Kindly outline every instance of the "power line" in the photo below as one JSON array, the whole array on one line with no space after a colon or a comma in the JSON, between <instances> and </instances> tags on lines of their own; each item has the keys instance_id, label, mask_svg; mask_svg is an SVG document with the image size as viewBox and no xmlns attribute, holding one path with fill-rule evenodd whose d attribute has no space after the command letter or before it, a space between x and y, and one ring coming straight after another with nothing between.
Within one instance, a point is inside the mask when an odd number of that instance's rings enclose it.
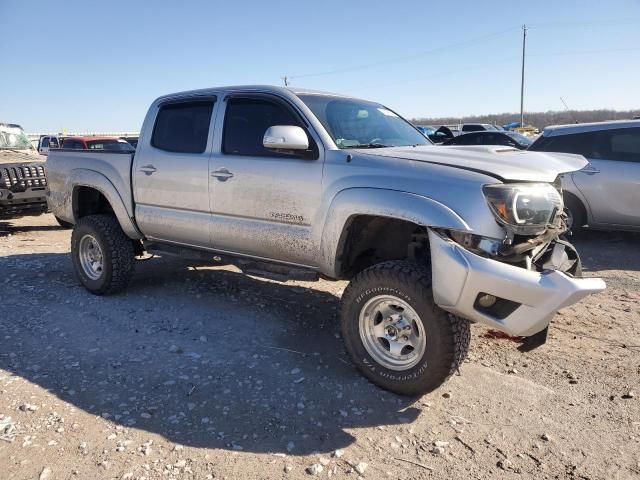
<instances>
[{"instance_id":1,"label":"power line","mask_svg":"<svg viewBox=\"0 0 640 480\"><path fill-rule=\"evenodd\" d=\"M614 26L626 24L633 24L640 23L640 18L629 18L627 19L614 19L590 21L569 21L547 22L528 24L528 28L545 28L568 27L597 26Z\"/></svg>"},{"instance_id":2,"label":"power line","mask_svg":"<svg viewBox=\"0 0 640 480\"><path fill-rule=\"evenodd\" d=\"M640 50L640 47L630 47L626 48L611 48L607 49L587 50L570 51L562 52L554 52L532 53L527 54L529 57L534 56L538 57L555 56L587 55L605 53L627 52Z\"/></svg>"},{"instance_id":3,"label":"power line","mask_svg":"<svg viewBox=\"0 0 640 480\"><path fill-rule=\"evenodd\" d=\"M521 58L518 54L518 56L506 57L501 62L484 63L474 66L439 72L424 76L406 79L392 82L388 82L380 84L365 85L355 90L349 90L344 93L347 93L386 87L401 85L409 83L421 82L425 80L429 80L444 77L451 75L467 73L472 71L483 70L490 70L496 67L518 65ZM517 65L514 61L518 61Z\"/></svg>"},{"instance_id":4,"label":"power line","mask_svg":"<svg viewBox=\"0 0 640 480\"><path fill-rule=\"evenodd\" d=\"M480 42L489 40L509 33L521 28L520 26L514 26L503 30L471 38L462 42L458 42L427 50L410 55L385 61L373 62L329 70L288 76L288 80L313 77L334 75L353 72L388 65L404 63L412 61L437 53L467 46L473 46ZM547 22L527 24L527 29L536 28L559 28L593 26L612 26L624 24L631 24L640 23L640 18L632 18L630 19L615 19L591 21L561 22Z\"/></svg>"},{"instance_id":5,"label":"power line","mask_svg":"<svg viewBox=\"0 0 640 480\"><path fill-rule=\"evenodd\" d=\"M479 42L488 40L514 31L517 27L512 27L507 29L476 37L460 42L458 42L431 49L407 56L385 61L374 62L319 72L295 75L289 76L289 79L332 75L356 71L373 68L380 66L402 63L415 60L432 54L441 52L470 45L475 45Z\"/></svg>"},{"instance_id":6,"label":"power line","mask_svg":"<svg viewBox=\"0 0 640 480\"><path fill-rule=\"evenodd\" d=\"M410 83L438 78L449 75L465 73L472 71L485 70L490 70L496 67L503 67L509 65L514 65L514 60L521 60L521 56L511 56L503 59L503 61L494 63L484 63L480 65L458 69L439 72L424 76L412 78L407 78L398 81L374 84L370 85L365 85L352 92L395 86ZM640 51L640 47L633 47L629 48L591 50L561 52L526 53L527 58L535 57L540 58L558 56L583 55L587 55L603 53L619 53L633 51ZM530 29L529 24L526 29Z\"/></svg>"},{"instance_id":7,"label":"power line","mask_svg":"<svg viewBox=\"0 0 640 480\"><path fill-rule=\"evenodd\" d=\"M525 54L526 44L527 26L522 24L523 35L522 54L522 60L521 83L520 120L520 127L524 127L524 87L525 65Z\"/></svg>"}]
</instances>

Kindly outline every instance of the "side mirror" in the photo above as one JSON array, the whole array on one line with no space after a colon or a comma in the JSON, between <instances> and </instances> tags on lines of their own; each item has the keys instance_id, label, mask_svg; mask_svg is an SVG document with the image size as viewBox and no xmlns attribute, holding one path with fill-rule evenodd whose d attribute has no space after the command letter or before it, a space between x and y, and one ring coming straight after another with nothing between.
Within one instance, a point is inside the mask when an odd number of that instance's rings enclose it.
<instances>
[{"instance_id":1,"label":"side mirror","mask_svg":"<svg viewBox=\"0 0 640 480\"><path fill-rule=\"evenodd\" d=\"M301 127L288 125L270 126L265 133L263 139L263 146L268 149L291 150L307 150L309 147L309 141L306 133Z\"/></svg>"}]
</instances>

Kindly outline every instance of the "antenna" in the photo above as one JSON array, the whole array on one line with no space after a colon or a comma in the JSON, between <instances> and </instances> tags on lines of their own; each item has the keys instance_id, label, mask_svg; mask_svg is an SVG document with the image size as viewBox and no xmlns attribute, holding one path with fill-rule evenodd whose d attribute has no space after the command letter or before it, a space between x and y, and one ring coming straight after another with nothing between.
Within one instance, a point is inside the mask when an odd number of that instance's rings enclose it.
<instances>
[{"instance_id":1,"label":"antenna","mask_svg":"<svg viewBox=\"0 0 640 480\"><path fill-rule=\"evenodd\" d=\"M571 117L573 119L574 123L578 124L579 123L569 108L563 97L560 97L560 99L564 106L567 112Z\"/></svg>"},{"instance_id":2,"label":"antenna","mask_svg":"<svg viewBox=\"0 0 640 480\"><path fill-rule=\"evenodd\" d=\"M289 80L288 76L284 75L286 76L281 77L281 78L283 81L285 86L289 86Z\"/></svg>"}]
</instances>

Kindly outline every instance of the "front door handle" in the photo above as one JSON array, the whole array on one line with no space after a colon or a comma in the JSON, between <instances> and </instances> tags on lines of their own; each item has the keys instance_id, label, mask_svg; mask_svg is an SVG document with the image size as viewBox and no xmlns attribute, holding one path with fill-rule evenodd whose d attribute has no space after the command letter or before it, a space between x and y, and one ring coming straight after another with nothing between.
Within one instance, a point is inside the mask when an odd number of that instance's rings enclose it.
<instances>
[{"instance_id":1,"label":"front door handle","mask_svg":"<svg viewBox=\"0 0 640 480\"><path fill-rule=\"evenodd\" d=\"M226 168L222 168L211 173L211 176L216 178L220 181L225 181L234 176L233 173L229 172Z\"/></svg>"},{"instance_id":2,"label":"front door handle","mask_svg":"<svg viewBox=\"0 0 640 480\"><path fill-rule=\"evenodd\" d=\"M152 174L158 170L152 165L150 164L140 167L139 171L143 172L148 176Z\"/></svg>"}]
</instances>

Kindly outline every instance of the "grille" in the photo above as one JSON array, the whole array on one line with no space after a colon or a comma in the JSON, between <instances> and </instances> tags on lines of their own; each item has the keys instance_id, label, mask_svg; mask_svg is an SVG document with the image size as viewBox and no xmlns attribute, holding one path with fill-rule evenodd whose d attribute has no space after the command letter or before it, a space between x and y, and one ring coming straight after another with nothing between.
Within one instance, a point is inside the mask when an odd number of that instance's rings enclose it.
<instances>
[{"instance_id":1,"label":"grille","mask_svg":"<svg viewBox=\"0 0 640 480\"><path fill-rule=\"evenodd\" d=\"M46 185L45 171L43 166L22 166L16 167L0 168L0 186L10 189L15 187L20 188L45 187Z\"/></svg>"}]
</instances>

